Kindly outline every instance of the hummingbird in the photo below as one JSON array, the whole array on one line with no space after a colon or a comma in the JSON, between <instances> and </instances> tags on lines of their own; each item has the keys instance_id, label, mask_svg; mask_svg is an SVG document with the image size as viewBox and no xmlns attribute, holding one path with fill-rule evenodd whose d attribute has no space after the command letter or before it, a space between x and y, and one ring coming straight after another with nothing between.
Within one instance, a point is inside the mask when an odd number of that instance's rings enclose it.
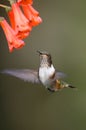
<instances>
[{"instance_id":1,"label":"hummingbird","mask_svg":"<svg viewBox=\"0 0 86 130\"><path fill-rule=\"evenodd\" d=\"M38 70L28 69L6 69L1 71L1 73L10 75L18 78L25 81L34 83L41 84L47 89L52 92L55 92L64 88L75 88L75 87L63 81L62 78L66 77L65 76L65 74L61 72L57 71L56 70L54 66L53 65L51 56L48 52L44 51L37 51L39 54L40 60L40 64Z\"/></svg>"}]
</instances>

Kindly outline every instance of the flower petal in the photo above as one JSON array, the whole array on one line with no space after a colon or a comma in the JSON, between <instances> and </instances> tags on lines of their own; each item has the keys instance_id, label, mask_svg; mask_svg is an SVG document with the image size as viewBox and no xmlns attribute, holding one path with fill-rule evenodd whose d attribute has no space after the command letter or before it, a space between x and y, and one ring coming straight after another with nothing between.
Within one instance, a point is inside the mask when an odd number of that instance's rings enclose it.
<instances>
[{"instance_id":1,"label":"flower petal","mask_svg":"<svg viewBox=\"0 0 86 130\"><path fill-rule=\"evenodd\" d=\"M16 1L20 4L25 4L23 5L30 4L31 4L32 6L33 2L32 0L18 0Z\"/></svg>"},{"instance_id":2,"label":"flower petal","mask_svg":"<svg viewBox=\"0 0 86 130\"><path fill-rule=\"evenodd\" d=\"M29 25L29 21L25 16L19 7L17 3L13 3L15 4L12 4L12 10L14 15L15 25L15 29L16 31L16 27L18 31L21 32L26 32L31 31L32 27Z\"/></svg>"},{"instance_id":3,"label":"flower petal","mask_svg":"<svg viewBox=\"0 0 86 130\"><path fill-rule=\"evenodd\" d=\"M25 15L30 22L31 27L32 26L36 26L42 22L42 20L39 16L39 12L34 9L30 4L26 5L22 5L23 10Z\"/></svg>"},{"instance_id":4,"label":"flower petal","mask_svg":"<svg viewBox=\"0 0 86 130\"><path fill-rule=\"evenodd\" d=\"M6 36L8 43L9 51L12 52L14 48L17 48L15 49L20 48L25 45L24 41L22 41L22 40L18 38L16 33L10 26L5 19L1 21L0 22L1 26Z\"/></svg>"}]
</instances>

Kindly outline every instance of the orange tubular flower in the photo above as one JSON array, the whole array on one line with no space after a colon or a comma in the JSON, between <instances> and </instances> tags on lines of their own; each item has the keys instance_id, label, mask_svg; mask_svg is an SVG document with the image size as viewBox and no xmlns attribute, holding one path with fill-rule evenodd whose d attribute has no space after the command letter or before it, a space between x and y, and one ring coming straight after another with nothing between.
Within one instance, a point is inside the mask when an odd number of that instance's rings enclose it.
<instances>
[{"instance_id":1,"label":"orange tubular flower","mask_svg":"<svg viewBox=\"0 0 86 130\"><path fill-rule=\"evenodd\" d=\"M18 0L16 1L20 4L25 4L23 5L29 4L33 4L33 1L31 0Z\"/></svg>"},{"instance_id":2,"label":"orange tubular flower","mask_svg":"<svg viewBox=\"0 0 86 130\"><path fill-rule=\"evenodd\" d=\"M14 14L12 10L10 10L9 9L8 14L12 28L16 31L17 35L18 38L22 39L26 38L29 34L31 32L27 31L29 32L19 31L17 27L16 29L15 19L14 18Z\"/></svg>"},{"instance_id":3,"label":"orange tubular flower","mask_svg":"<svg viewBox=\"0 0 86 130\"><path fill-rule=\"evenodd\" d=\"M42 20L39 16L39 12L34 9L30 4L26 5L22 5L23 10L25 15L30 22L31 27L32 26L36 26L42 22Z\"/></svg>"},{"instance_id":4,"label":"orange tubular flower","mask_svg":"<svg viewBox=\"0 0 86 130\"><path fill-rule=\"evenodd\" d=\"M17 49L20 48L25 45L24 41L21 40L17 38L16 33L10 26L5 19L4 19L0 21L1 26L6 36L8 43L9 51L12 52L15 47Z\"/></svg>"},{"instance_id":5,"label":"orange tubular flower","mask_svg":"<svg viewBox=\"0 0 86 130\"><path fill-rule=\"evenodd\" d=\"M9 20L12 21L12 26L15 31L18 31L19 37L22 37L25 33L25 37L28 33L29 35L30 30L31 32L32 27L29 23L29 21L25 16L19 7L17 3L13 3L15 4L12 4L12 10L10 13L9 11L9 15L10 19L14 19L14 23L13 20Z\"/></svg>"},{"instance_id":6,"label":"orange tubular flower","mask_svg":"<svg viewBox=\"0 0 86 130\"><path fill-rule=\"evenodd\" d=\"M15 23L14 14L11 8L7 13L8 13L9 18L11 25L12 28L16 31L17 31L15 28Z\"/></svg>"}]
</instances>

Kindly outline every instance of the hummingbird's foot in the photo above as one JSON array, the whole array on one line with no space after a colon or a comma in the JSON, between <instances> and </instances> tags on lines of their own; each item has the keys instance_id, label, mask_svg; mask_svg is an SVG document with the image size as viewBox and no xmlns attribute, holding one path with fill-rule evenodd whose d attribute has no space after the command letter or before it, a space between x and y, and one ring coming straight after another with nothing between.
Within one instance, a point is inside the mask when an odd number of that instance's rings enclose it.
<instances>
[{"instance_id":1,"label":"hummingbird's foot","mask_svg":"<svg viewBox=\"0 0 86 130\"><path fill-rule=\"evenodd\" d=\"M55 92L56 91L50 88L46 88L51 92Z\"/></svg>"}]
</instances>

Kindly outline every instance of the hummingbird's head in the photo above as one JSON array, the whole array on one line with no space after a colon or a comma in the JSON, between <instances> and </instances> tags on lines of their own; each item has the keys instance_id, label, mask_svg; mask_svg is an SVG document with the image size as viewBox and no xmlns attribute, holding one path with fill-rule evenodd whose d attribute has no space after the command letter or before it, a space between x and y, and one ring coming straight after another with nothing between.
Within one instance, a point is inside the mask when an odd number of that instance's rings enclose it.
<instances>
[{"instance_id":1,"label":"hummingbird's head","mask_svg":"<svg viewBox=\"0 0 86 130\"><path fill-rule=\"evenodd\" d=\"M40 59L40 66L43 67L48 66L46 67L51 66L52 62L51 56L48 52L44 51L36 51L39 53Z\"/></svg>"}]
</instances>

